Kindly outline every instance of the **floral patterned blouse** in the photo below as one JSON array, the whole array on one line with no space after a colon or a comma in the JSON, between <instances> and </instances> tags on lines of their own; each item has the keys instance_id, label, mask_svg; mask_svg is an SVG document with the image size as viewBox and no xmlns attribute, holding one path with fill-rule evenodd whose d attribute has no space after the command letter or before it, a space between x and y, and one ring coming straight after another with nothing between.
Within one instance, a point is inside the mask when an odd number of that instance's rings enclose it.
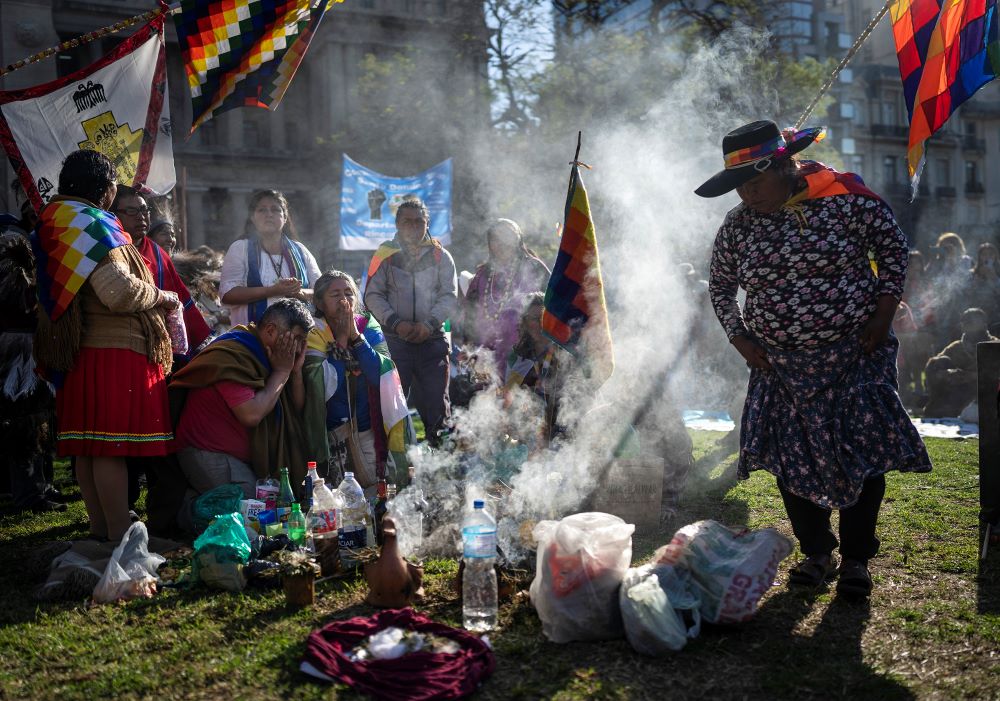
<instances>
[{"instance_id":1,"label":"floral patterned blouse","mask_svg":"<svg viewBox=\"0 0 1000 701\"><path fill-rule=\"evenodd\" d=\"M770 345L787 350L809 349L828 344L859 330L874 311L879 294L902 295L907 262L907 241L885 202L861 195L847 194L808 200L797 205L787 206L771 214L761 214L741 205L731 211L717 234L712 253L709 288L713 307L730 340L738 334L750 335ZM738 286L747 291L745 308L741 309L736 297ZM868 253L872 253L879 275L874 276Z\"/></svg>"}]
</instances>

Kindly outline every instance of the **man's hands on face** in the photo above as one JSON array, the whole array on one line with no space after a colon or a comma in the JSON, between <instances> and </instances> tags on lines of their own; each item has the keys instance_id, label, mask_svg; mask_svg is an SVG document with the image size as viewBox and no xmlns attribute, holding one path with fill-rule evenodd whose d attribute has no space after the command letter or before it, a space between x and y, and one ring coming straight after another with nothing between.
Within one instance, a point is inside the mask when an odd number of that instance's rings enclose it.
<instances>
[{"instance_id":1,"label":"man's hands on face","mask_svg":"<svg viewBox=\"0 0 1000 701\"><path fill-rule=\"evenodd\" d=\"M293 374L301 372L306 354L307 344L304 339L294 339L298 349L295 357L293 366L291 371Z\"/></svg>"},{"instance_id":2,"label":"man's hands on face","mask_svg":"<svg viewBox=\"0 0 1000 701\"><path fill-rule=\"evenodd\" d=\"M304 360L304 344L301 340L294 337L290 331L285 331L278 336L274 344L267 348L268 357L274 371L290 373L295 369L300 351Z\"/></svg>"}]
</instances>

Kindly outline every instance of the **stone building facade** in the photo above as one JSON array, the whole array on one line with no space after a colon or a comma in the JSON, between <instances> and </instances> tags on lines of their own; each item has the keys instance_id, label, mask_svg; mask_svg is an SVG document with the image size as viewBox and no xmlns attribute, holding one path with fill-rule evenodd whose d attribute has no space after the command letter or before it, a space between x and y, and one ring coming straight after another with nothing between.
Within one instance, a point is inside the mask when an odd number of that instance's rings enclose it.
<instances>
[{"instance_id":1,"label":"stone building facade","mask_svg":"<svg viewBox=\"0 0 1000 701\"><path fill-rule=\"evenodd\" d=\"M188 90L172 21L167 23L168 77L178 186L173 195L190 249L204 243L223 250L244 230L249 196L258 189L279 189L288 196L299 234L323 265L338 265L358 276L369 254L338 251L341 154L346 151L354 158L391 175L410 175L454 155L413 136L417 147L387 155L365 144L378 143L379 123L360 123L369 118L359 104L358 84L371 61L414 50L436 58L440 75L432 76L452 90L471 96L462 102L466 112L453 115L456 122L479 126L488 120L485 25L480 5L439 0L352 0L329 10L284 100L275 111L245 108L225 112L188 135L192 117ZM154 0L0 0L0 62L6 65L47 47L156 7ZM0 78L1 89L20 88L48 81L89 64L128 34L124 33L92 43ZM370 133L364 144L345 142L345 134ZM456 239L460 238L462 211L455 211ZM14 176L5 161L6 183ZM456 163L456 179L461 179L461 164Z\"/></svg>"},{"instance_id":2,"label":"stone building facade","mask_svg":"<svg viewBox=\"0 0 1000 701\"><path fill-rule=\"evenodd\" d=\"M908 121L889 19L886 15L830 90L831 103L826 116L809 121L829 125L829 142L840 154L843 166L861 174L869 185L886 197L914 246L928 247L941 232L953 231L965 238L968 250L985 241L1000 243L1000 131L1000 81L988 84L954 114L944 128L932 137L927 145L926 164L916 198L912 200L906 164ZM766 23L779 49L794 57L839 62L884 3L880 0L767 0L762 4L774 17ZM660 22L668 21L669 6L649 0L615 0L607 3L593 3L599 15L589 18L583 10L570 19L556 12L556 23L575 23L568 34L580 36L588 19L619 31L640 32L650 25L650 13L663 6Z\"/></svg>"}]
</instances>

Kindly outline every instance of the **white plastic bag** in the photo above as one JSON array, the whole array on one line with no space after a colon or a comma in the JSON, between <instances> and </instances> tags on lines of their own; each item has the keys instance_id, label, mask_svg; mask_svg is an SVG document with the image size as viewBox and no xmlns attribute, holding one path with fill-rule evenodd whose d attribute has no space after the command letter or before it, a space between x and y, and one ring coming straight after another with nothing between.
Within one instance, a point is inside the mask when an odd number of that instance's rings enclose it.
<instances>
[{"instance_id":1,"label":"white plastic bag","mask_svg":"<svg viewBox=\"0 0 1000 701\"><path fill-rule=\"evenodd\" d=\"M651 656L662 656L682 649L688 640L696 637L700 631L699 598L686 570L667 565L656 566L649 564L641 567L629 569L621 584L619 600L626 636L633 648L639 653Z\"/></svg>"},{"instance_id":2,"label":"white plastic bag","mask_svg":"<svg viewBox=\"0 0 1000 701\"><path fill-rule=\"evenodd\" d=\"M779 563L792 552L793 547L789 539L773 529L735 532L715 521L705 520L685 526L676 532L670 544L661 548L654 553L653 563L673 565L687 569L699 589L701 618L712 623L739 623L750 619L756 612L759 601L772 585Z\"/></svg>"},{"instance_id":3,"label":"white plastic bag","mask_svg":"<svg viewBox=\"0 0 1000 701\"><path fill-rule=\"evenodd\" d=\"M561 643L575 641L608 639L622 636L622 624L618 601L618 590L631 559L631 537L635 527L610 514L589 512L572 515L559 521L541 521L534 527L533 534L538 545L536 574L530 588L530 597L542 623L545 635L554 642Z\"/></svg>"},{"instance_id":4,"label":"white plastic bag","mask_svg":"<svg viewBox=\"0 0 1000 701\"><path fill-rule=\"evenodd\" d=\"M148 534L145 526L141 521L132 524L113 553L110 560L93 592L93 598L96 603L107 603L139 597L150 597L156 592L157 569L165 560L163 556L148 551Z\"/></svg>"}]
</instances>

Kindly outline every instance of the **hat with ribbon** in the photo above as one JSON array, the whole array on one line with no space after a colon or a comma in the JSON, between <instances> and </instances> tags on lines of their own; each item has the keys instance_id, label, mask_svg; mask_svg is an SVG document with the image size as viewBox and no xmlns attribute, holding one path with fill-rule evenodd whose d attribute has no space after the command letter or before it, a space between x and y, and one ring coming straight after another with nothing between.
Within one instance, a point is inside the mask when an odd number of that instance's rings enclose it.
<instances>
[{"instance_id":1,"label":"hat with ribbon","mask_svg":"<svg viewBox=\"0 0 1000 701\"><path fill-rule=\"evenodd\" d=\"M825 127L815 127L799 130L787 139L774 121L764 120L745 125L727 134L722 140L725 168L710 178L695 190L696 195L708 198L716 197L729 192L778 163L801 151L811 144L822 140L825 136Z\"/></svg>"}]
</instances>

